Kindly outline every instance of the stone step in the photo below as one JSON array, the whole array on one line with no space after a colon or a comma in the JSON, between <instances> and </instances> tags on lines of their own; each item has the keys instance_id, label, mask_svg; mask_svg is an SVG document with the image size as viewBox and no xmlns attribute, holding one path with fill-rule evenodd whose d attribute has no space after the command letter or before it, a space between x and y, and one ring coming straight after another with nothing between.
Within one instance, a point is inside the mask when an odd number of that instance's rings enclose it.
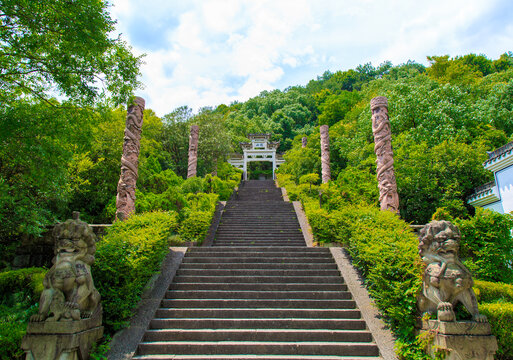
<instances>
[{"instance_id":1,"label":"stone step","mask_svg":"<svg viewBox=\"0 0 513 360\"><path fill-rule=\"evenodd\" d=\"M184 282L189 283L193 282L202 283L204 282L209 283L215 282L220 283L284 283L282 284L291 283L311 283L315 284L328 283L341 283L343 282L342 278L334 276L327 277L313 276L286 276L288 277L280 276L185 276L180 275L175 277L177 283Z\"/></svg>"},{"instance_id":2,"label":"stone step","mask_svg":"<svg viewBox=\"0 0 513 360\"><path fill-rule=\"evenodd\" d=\"M229 319L321 319L360 319L361 315L359 310L353 308L351 309L292 309L288 308L284 309L264 308L228 308L224 309L200 308L159 308L155 314L155 318L206 318Z\"/></svg>"},{"instance_id":3,"label":"stone step","mask_svg":"<svg viewBox=\"0 0 513 360\"><path fill-rule=\"evenodd\" d=\"M282 355L286 354L295 355L335 355L378 356L379 352L377 346L372 343L332 342L259 342L244 341L236 342L232 341L214 342L165 341L160 342L141 342L137 354L243 354Z\"/></svg>"},{"instance_id":4,"label":"stone step","mask_svg":"<svg viewBox=\"0 0 513 360\"><path fill-rule=\"evenodd\" d=\"M251 257L255 259L271 257L279 257L288 258L292 257L297 258L302 258L306 257L315 258L321 258L332 259L331 254L324 252L302 252L298 251L292 252L286 251L288 252L280 251L278 248L276 251L272 251L272 249L265 251L251 251L248 255L248 251L234 251L218 250L215 248L210 248L213 250L207 251L188 251L184 256L188 258L217 257L225 257L244 256L251 255Z\"/></svg>"},{"instance_id":5,"label":"stone step","mask_svg":"<svg viewBox=\"0 0 513 360\"><path fill-rule=\"evenodd\" d=\"M213 242L215 246L281 246L295 246L300 245L304 247L307 245L303 239L275 239L277 238L269 239L245 239L240 237L237 239L223 238L217 239Z\"/></svg>"},{"instance_id":6,"label":"stone step","mask_svg":"<svg viewBox=\"0 0 513 360\"><path fill-rule=\"evenodd\" d=\"M281 239L289 237L303 237L302 233L297 229L289 231L285 231L277 229L275 230L270 230L256 229L253 231L247 230L243 231L227 230L228 231L223 230L217 231L216 238L223 236L235 237L240 236L256 238L260 238L260 237Z\"/></svg>"},{"instance_id":7,"label":"stone step","mask_svg":"<svg viewBox=\"0 0 513 360\"><path fill-rule=\"evenodd\" d=\"M240 308L252 308L250 309L267 308L296 309L354 309L356 305L353 300L337 300L299 299L165 299L161 301L161 308L217 308L221 309Z\"/></svg>"},{"instance_id":8,"label":"stone step","mask_svg":"<svg viewBox=\"0 0 513 360\"><path fill-rule=\"evenodd\" d=\"M274 243L282 244L286 244L289 242L293 242L294 246L298 243L304 243L303 237L299 235L292 235L280 237L276 236L268 236L264 235L255 237L242 235L234 236L220 234L215 238L215 242L243 242L254 245L260 242ZM230 245L235 245L234 243Z\"/></svg>"},{"instance_id":9,"label":"stone step","mask_svg":"<svg viewBox=\"0 0 513 360\"><path fill-rule=\"evenodd\" d=\"M210 247L192 247L187 250L187 254L193 253L208 252L206 253L215 252L238 252L243 253L249 250L252 252L276 252L287 253L291 251L295 252L308 253L323 253L330 254L329 248L317 247L306 247L303 249L292 248L288 248L285 246L279 249L265 247L257 248L253 247L249 248L245 247L218 247L214 248Z\"/></svg>"},{"instance_id":10,"label":"stone step","mask_svg":"<svg viewBox=\"0 0 513 360\"><path fill-rule=\"evenodd\" d=\"M284 263L293 264L291 263L300 264L327 263L329 264L334 262L328 259L320 257L263 257L256 259L250 256L241 257L218 257L214 258L204 257L184 257L183 263L200 263L198 262L207 263L252 263L256 262L263 263L270 263L272 264L277 263L286 264Z\"/></svg>"},{"instance_id":11,"label":"stone step","mask_svg":"<svg viewBox=\"0 0 513 360\"><path fill-rule=\"evenodd\" d=\"M283 246L279 243L278 243L270 241L261 241L257 242L249 240L247 241L240 241L236 242L230 241L214 242L213 246L221 245L219 246L229 246L227 245L239 246L243 245L244 246L250 245L259 246ZM286 241L285 243L289 246L303 247L306 245L304 241L300 242L296 241Z\"/></svg>"},{"instance_id":12,"label":"stone step","mask_svg":"<svg viewBox=\"0 0 513 360\"><path fill-rule=\"evenodd\" d=\"M247 181L240 184L237 197L226 204L215 235L214 246L189 248L146 333L133 359L312 359L344 359L349 360L380 359L378 350L345 283L329 250L324 248L307 248L293 205L283 201L280 189L275 187L274 182Z\"/></svg>"},{"instance_id":13,"label":"stone step","mask_svg":"<svg viewBox=\"0 0 513 360\"><path fill-rule=\"evenodd\" d=\"M328 330L324 329L320 330L308 329L259 329L257 330L247 329L159 329L147 331L143 339L144 342L175 341L236 341L248 341L297 342L315 341L330 342L372 342L372 337L368 331L356 330Z\"/></svg>"},{"instance_id":14,"label":"stone step","mask_svg":"<svg viewBox=\"0 0 513 360\"><path fill-rule=\"evenodd\" d=\"M332 264L328 263L322 265L320 264L272 264L268 263L264 264L256 262L254 263L247 263L243 264L237 263L225 263L221 264L211 263L190 263L184 264L179 268L183 270L204 269L210 269L214 270L219 269L231 269L246 270L255 269L278 270L292 270L296 269L313 270L336 270L337 268L336 264Z\"/></svg>"},{"instance_id":15,"label":"stone step","mask_svg":"<svg viewBox=\"0 0 513 360\"><path fill-rule=\"evenodd\" d=\"M227 355L228 354L216 355L207 354L201 355L168 355L159 354L155 355L142 355L131 357L135 360L211 360L250 360L254 359L279 360L354 360L384 360L380 357L373 357L337 356L319 355L321 356L311 355L257 355L253 354L245 355L247 354Z\"/></svg>"},{"instance_id":16,"label":"stone step","mask_svg":"<svg viewBox=\"0 0 513 360\"><path fill-rule=\"evenodd\" d=\"M221 290L174 290L166 292L165 297L169 299L317 299L321 300L328 299L351 299L351 293L346 291L259 291Z\"/></svg>"},{"instance_id":17,"label":"stone step","mask_svg":"<svg viewBox=\"0 0 513 360\"><path fill-rule=\"evenodd\" d=\"M319 270L297 269L293 270L259 269L221 269L217 270L211 269L179 269L176 274L180 276L253 276L339 276L340 274L338 270Z\"/></svg>"},{"instance_id":18,"label":"stone step","mask_svg":"<svg viewBox=\"0 0 513 360\"><path fill-rule=\"evenodd\" d=\"M213 290L236 291L277 291L281 290L286 291L346 291L348 286L342 283L332 284L304 284L298 283L294 284L272 283L235 283L237 284L229 283L202 283L190 282L192 283L183 282L181 283L172 283L169 288L171 290Z\"/></svg>"},{"instance_id":19,"label":"stone step","mask_svg":"<svg viewBox=\"0 0 513 360\"><path fill-rule=\"evenodd\" d=\"M264 222L276 223L277 218L278 219L293 223L297 221L295 217L295 211L288 210L284 212L276 211L271 214L257 213L240 210L231 210L228 212L224 212L222 215L222 222L235 222L241 220L238 222L249 221L260 221Z\"/></svg>"},{"instance_id":20,"label":"stone step","mask_svg":"<svg viewBox=\"0 0 513 360\"><path fill-rule=\"evenodd\" d=\"M163 329L253 329L288 329L311 330L315 329L326 330L338 330L361 331L366 329L365 321L357 319L271 319L249 319L245 318L241 319L233 318L224 319L208 318L191 318L187 319L183 318L154 318L150 324L150 329L154 330Z\"/></svg>"}]
</instances>

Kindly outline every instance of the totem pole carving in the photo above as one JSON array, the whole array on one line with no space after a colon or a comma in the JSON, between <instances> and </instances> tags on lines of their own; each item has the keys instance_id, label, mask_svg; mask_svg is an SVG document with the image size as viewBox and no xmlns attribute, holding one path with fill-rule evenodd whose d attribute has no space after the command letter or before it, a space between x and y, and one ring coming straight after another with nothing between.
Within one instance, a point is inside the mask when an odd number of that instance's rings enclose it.
<instances>
[{"instance_id":1,"label":"totem pole carving","mask_svg":"<svg viewBox=\"0 0 513 360\"><path fill-rule=\"evenodd\" d=\"M307 144L307 137L302 137L302 148L306 148Z\"/></svg>"},{"instance_id":2,"label":"totem pole carving","mask_svg":"<svg viewBox=\"0 0 513 360\"><path fill-rule=\"evenodd\" d=\"M326 183L331 180L330 161L329 137L329 125L323 125L320 127L321 147L321 161L322 179L322 183Z\"/></svg>"},{"instance_id":3,"label":"totem pole carving","mask_svg":"<svg viewBox=\"0 0 513 360\"><path fill-rule=\"evenodd\" d=\"M123 220L129 217L135 210L135 192L138 175L138 160L140 148L140 142L143 120L143 113L145 105L145 100L137 96L132 104L128 107L123 148L123 154L121 160L121 173L117 188L116 209L116 220Z\"/></svg>"},{"instance_id":4,"label":"totem pole carving","mask_svg":"<svg viewBox=\"0 0 513 360\"><path fill-rule=\"evenodd\" d=\"M196 176L197 172L197 156L198 146L199 130L199 126L193 124L190 129L189 147L188 162L188 173L187 178Z\"/></svg>"},{"instance_id":5,"label":"totem pole carving","mask_svg":"<svg viewBox=\"0 0 513 360\"><path fill-rule=\"evenodd\" d=\"M393 165L394 164L392 147L391 142L391 132L390 123L388 115L388 102L386 97L380 96L372 99L370 103L372 115L372 129L374 134L377 171L377 177L380 194L380 202L382 210L389 210L395 213L399 214L399 199Z\"/></svg>"}]
</instances>

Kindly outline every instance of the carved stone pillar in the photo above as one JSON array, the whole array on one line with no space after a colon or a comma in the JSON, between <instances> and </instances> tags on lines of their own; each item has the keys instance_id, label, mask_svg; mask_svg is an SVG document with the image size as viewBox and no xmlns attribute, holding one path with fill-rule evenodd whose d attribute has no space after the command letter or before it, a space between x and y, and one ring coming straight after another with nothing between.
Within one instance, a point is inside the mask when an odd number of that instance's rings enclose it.
<instances>
[{"instance_id":1,"label":"carved stone pillar","mask_svg":"<svg viewBox=\"0 0 513 360\"><path fill-rule=\"evenodd\" d=\"M330 161L329 137L329 125L323 125L320 127L321 149L321 161L322 179L322 183L326 183L331 180Z\"/></svg>"},{"instance_id":2,"label":"carved stone pillar","mask_svg":"<svg viewBox=\"0 0 513 360\"><path fill-rule=\"evenodd\" d=\"M302 137L302 148L306 148L307 144L307 137Z\"/></svg>"},{"instance_id":3,"label":"carved stone pillar","mask_svg":"<svg viewBox=\"0 0 513 360\"><path fill-rule=\"evenodd\" d=\"M372 129L374 134L377 169L377 177L380 194L380 202L382 210L389 210L395 213L399 214L399 199L393 165L394 162L391 141L391 132L390 123L388 115L388 102L386 97L380 96L372 99L370 104L372 115Z\"/></svg>"},{"instance_id":4,"label":"carved stone pillar","mask_svg":"<svg viewBox=\"0 0 513 360\"><path fill-rule=\"evenodd\" d=\"M193 124L190 129L189 145L188 164L188 173L187 178L193 177L197 175L197 154L198 146L199 130L199 126Z\"/></svg>"},{"instance_id":5,"label":"carved stone pillar","mask_svg":"<svg viewBox=\"0 0 513 360\"><path fill-rule=\"evenodd\" d=\"M140 142L143 120L143 113L145 106L145 100L140 97L136 97L133 103L128 107L124 137L123 152L121 160L121 173L117 188L116 209L116 220L123 220L127 218L135 211L135 195L136 183L138 176L138 160L140 148Z\"/></svg>"}]
</instances>

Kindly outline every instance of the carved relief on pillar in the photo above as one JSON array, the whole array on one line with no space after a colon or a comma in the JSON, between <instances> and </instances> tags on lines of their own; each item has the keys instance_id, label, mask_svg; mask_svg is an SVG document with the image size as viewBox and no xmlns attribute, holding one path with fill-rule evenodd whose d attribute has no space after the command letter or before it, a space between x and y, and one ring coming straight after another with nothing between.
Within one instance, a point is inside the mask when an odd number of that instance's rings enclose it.
<instances>
[{"instance_id":1,"label":"carved relief on pillar","mask_svg":"<svg viewBox=\"0 0 513 360\"><path fill-rule=\"evenodd\" d=\"M331 179L330 160L329 137L329 125L323 125L320 127L321 147L321 161L322 179L322 183L328 183Z\"/></svg>"},{"instance_id":2,"label":"carved relief on pillar","mask_svg":"<svg viewBox=\"0 0 513 360\"><path fill-rule=\"evenodd\" d=\"M307 137L302 137L302 148L306 148L307 144Z\"/></svg>"},{"instance_id":3,"label":"carved relief on pillar","mask_svg":"<svg viewBox=\"0 0 513 360\"><path fill-rule=\"evenodd\" d=\"M143 113L145 105L145 100L137 96L132 104L128 107L125 132L124 136L123 153L121 160L121 173L117 188L116 209L116 220L123 220L130 216L135 210L135 192L138 175L138 160L140 149L140 142L143 120Z\"/></svg>"},{"instance_id":4,"label":"carved relief on pillar","mask_svg":"<svg viewBox=\"0 0 513 360\"><path fill-rule=\"evenodd\" d=\"M193 124L190 129L189 145L188 164L188 171L187 178L194 177L197 173L197 156L198 146L199 130L199 126Z\"/></svg>"},{"instance_id":5,"label":"carved relief on pillar","mask_svg":"<svg viewBox=\"0 0 513 360\"><path fill-rule=\"evenodd\" d=\"M380 194L380 202L382 210L389 210L398 214L399 212L399 200L393 164L394 164L392 147L391 142L391 132L390 123L388 115L388 102L386 97L380 96L372 99L370 103L372 115L372 127L375 143L374 149L377 157L376 161L377 167L377 177Z\"/></svg>"}]
</instances>

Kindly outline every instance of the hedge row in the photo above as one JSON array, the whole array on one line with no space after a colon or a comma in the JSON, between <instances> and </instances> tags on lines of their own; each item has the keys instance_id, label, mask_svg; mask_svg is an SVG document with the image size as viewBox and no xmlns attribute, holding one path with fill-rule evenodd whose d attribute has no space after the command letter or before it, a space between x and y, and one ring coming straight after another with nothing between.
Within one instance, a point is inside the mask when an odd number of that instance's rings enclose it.
<instances>
[{"instance_id":1,"label":"hedge row","mask_svg":"<svg viewBox=\"0 0 513 360\"><path fill-rule=\"evenodd\" d=\"M418 241L408 224L390 212L382 212L375 206L361 202L358 206L349 198L353 197L335 186L324 184L311 190L309 184L296 185L289 175L278 175L280 185L285 187L291 199L301 201L313 231L315 240L320 243L339 242L347 248L352 257L353 263L364 275L369 292L397 336L397 351L401 359L428 359L422 351L424 343L414 336L415 320L417 316L416 296L421 287L422 266L417 249ZM498 359L513 359L513 331L512 310L513 286L501 283L495 283L476 280L475 290L480 302L480 309L489 319L499 344ZM510 241L510 235L502 231L512 223L508 217L485 212L476 213L476 218L457 222L462 228L464 250L474 248L473 239L483 239L481 248L491 249L490 254L496 250L497 246L492 234L499 234L504 239L501 244ZM492 274L503 265L505 261L495 261L496 266L486 266L486 274ZM319 203L318 190L323 191L322 208ZM479 261L476 252L472 252L474 262Z\"/></svg>"},{"instance_id":2,"label":"hedge row","mask_svg":"<svg viewBox=\"0 0 513 360\"><path fill-rule=\"evenodd\" d=\"M134 309L141 297L144 287L152 276L159 271L163 259L169 251L169 237L178 230L178 215L174 212L152 212L134 215L125 221L115 223L108 230L106 234L97 245L96 258L92 268L93 277L96 287L101 294L104 313L104 323L109 333L119 330L127 325Z\"/></svg>"},{"instance_id":3,"label":"hedge row","mask_svg":"<svg viewBox=\"0 0 513 360\"><path fill-rule=\"evenodd\" d=\"M491 326L492 332L496 337L498 342L499 348L495 358L499 360L508 360L513 359L513 285L502 283L497 283L485 281L475 280L474 289L479 302L479 311L487 316Z\"/></svg>"},{"instance_id":4,"label":"hedge row","mask_svg":"<svg viewBox=\"0 0 513 360\"><path fill-rule=\"evenodd\" d=\"M8 271L0 273L0 360L22 359L23 355L21 348L21 341L26 332L27 323L31 315L37 313L37 303L43 288L42 282L47 270L42 268L28 268L24 269Z\"/></svg>"}]
</instances>

